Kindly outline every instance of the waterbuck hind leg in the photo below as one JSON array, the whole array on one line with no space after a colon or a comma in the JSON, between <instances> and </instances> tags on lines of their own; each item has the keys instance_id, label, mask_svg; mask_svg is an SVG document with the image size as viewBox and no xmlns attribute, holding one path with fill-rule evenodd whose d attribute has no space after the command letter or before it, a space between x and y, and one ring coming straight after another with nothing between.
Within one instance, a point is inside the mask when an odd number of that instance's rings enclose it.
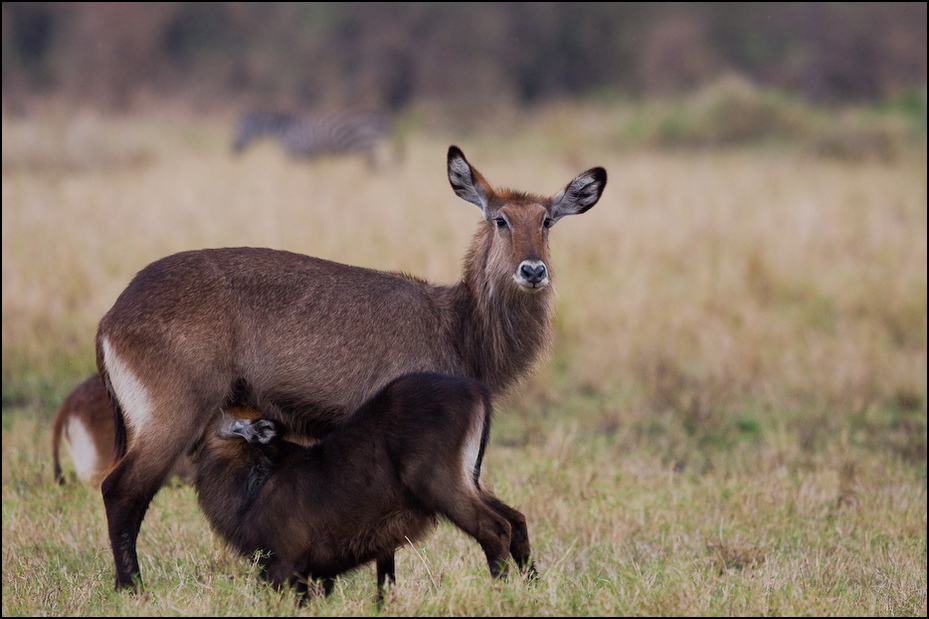
<instances>
[{"instance_id":1,"label":"waterbuck hind leg","mask_svg":"<svg viewBox=\"0 0 929 619\"><path fill-rule=\"evenodd\" d=\"M509 550L520 571L525 572L528 579L535 579L538 573L531 558L531 549L525 516L519 511L511 507L489 493L485 493L485 499L492 508L509 521L511 528L511 538Z\"/></svg>"},{"instance_id":2,"label":"waterbuck hind leg","mask_svg":"<svg viewBox=\"0 0 929 619\"><path fill-rule=\"evenodd\" d=\"M376 605L381 606L384 600L384 591L385 585L392 585L395 581L395 557L393 552L383 555L377 558L376 562L377 576L377 590Z\"/></svg>"},{"instance_id":3,"label":"waterbuck hind leg","mask_svg":"<svg viewBox=\"0 0 929 619\"><path fill-rule=\"evenodd\" d=\"M503 578L508 574L507 558L509 554L512 528L509 521L483 501L481 496L468 495L439 508L440 512L459 528L479 542L485 554L492 578Z\"/></svg>"},{"instance_id":4,"label":"waterbuck hind leg","mask_svg":"<svg viewBox=\"0 0 929 619\"><path fill-rule=\"evenodd\" d=\"M151 501L163 483L174 460L169 458L166 464L162 464L156 471L139 463L139 453L129 453L124 457L103 482L101 488L107 517L108 531L116 569L115 586L117 590L122 589L138 590L142 585L136 547L137 540L143 518Z\"/></svg>"},{"instance_id":5,"label":"waterbuck hind leg","mask_svg":"<svg viewBox=\"0 0 929 619\"><path fill-rule=\"evenodd\" d=\"M199 433L195 416L174 416L173 423L158 425L147 421L168 417L163 411L174 409L164 405L152 407L144 418L136 413L136 427L129 437L126 453L101 484L101 490L106 511L110 541L114 556L116 571L116 589L130 588L136 590L142 585L137 553L137 540L142 521L152 499L164 483L175 465ZM195 406L176 406L180 410L197 410Z\"/></svg>"}]
</instances>

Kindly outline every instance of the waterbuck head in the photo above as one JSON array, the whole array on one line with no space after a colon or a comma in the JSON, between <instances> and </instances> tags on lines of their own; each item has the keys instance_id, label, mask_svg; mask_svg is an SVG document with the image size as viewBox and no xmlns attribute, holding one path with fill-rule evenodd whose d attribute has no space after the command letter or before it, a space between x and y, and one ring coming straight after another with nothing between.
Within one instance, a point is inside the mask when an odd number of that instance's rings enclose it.
<instances>
[{"instance_id":1,"label":"waterbuck head","mask_svg":"<svg viewBox=\"0 0 929 619\"><path fill-rule=\"evenodd\" d=\"M448 176L451 186L458 196L480 208L487 226L479 232L468 258L468 266L474 275L488 284L490 294L515 292L534 294L552 289L548 242L548 229L564 216L584 213L597 203L605 187L607 178L606 171L601 167L592 168L579 175L554 197L547 197L511 190L497 191L466 159L462 151L456 146L450 146L447 157ZM511 281L516 284L499 291L500 282ZM483 258L483 264L472 264L479 256Z\"/></svg>"}]
</instances>

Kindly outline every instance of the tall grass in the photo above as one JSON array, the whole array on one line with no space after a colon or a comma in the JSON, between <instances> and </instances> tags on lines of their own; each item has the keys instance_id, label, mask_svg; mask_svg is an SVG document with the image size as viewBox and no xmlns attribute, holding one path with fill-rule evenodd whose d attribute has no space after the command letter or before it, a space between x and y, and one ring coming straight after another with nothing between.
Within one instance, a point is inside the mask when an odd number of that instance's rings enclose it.
<instances>
[{"instance_id":1,"label":"tall grass","mask_svg":"<svg viewBox=\"0 0 929 619\"><path fill-rule=\"evenodd\" d=\"M806 147L673 150L634 148L615 140L636 110L600 107L542 110L529 131L518 126L483 134L409 130L404 160L373 174L360 159L333 159L309 165L289 161L270 144L232 158L225 123L160 117L108 120L94 116L3 120L3 351L3 614L202 615L375 614L373 569L367 567L340 579L333 596L298 610L288 597L255 585L253 565L230 554L212 537L189 487L168 487L155 498L138 541L146 592L136 597L111 591L113 571L99 491L78 484L52 485L48 440L54 407L93 369L95 324L136 272L154 259L183 249L240 245L277 247L359 265L407 271L438 283L453 282L480 214L453 195L445 175L445 151L455 142L494 184L553 194L584 168L603 164L610 178L602 202L583 216L563 219L551 232L557 295L556 347L531 377L499 404L486 466L487 481L501 498L525 511L542 580L528 587L517 578L491 584L476 543L445 524L430 539L398 553L398 583L382 613L391 615L770 614L926 614L926 481L927 185L925 145L895 144L893 157L838 157Z\"/></svg>"}]
</instances>

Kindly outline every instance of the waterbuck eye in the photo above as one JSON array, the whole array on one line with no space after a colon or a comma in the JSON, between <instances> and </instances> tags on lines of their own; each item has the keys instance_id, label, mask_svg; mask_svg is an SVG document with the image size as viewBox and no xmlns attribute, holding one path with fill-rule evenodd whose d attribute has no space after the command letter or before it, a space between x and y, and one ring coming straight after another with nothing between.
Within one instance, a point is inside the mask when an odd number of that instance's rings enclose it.
<instances>
[{"instance_id":1,"label":"waterbuck eye","mask_svg":"<svg viewBox=\"0 0 929 619\"><path fill-rule=\"evenodd\" d=\"M506 220L502 217L498 217L494 219L494 222L497 228L504 228L508 225Z\"/></svg>"},{"instance_id":2,"label":"waterbuck eye","mask_svg":"<svg viewBox=\"0 0 929 619\"><path fill-rule=\"evenodd\" d=\"M546 217L543 222L543 226L546 228L549 228L555 223L554 219L550 218L551 217Z\"/></svg>"}]
</instances>

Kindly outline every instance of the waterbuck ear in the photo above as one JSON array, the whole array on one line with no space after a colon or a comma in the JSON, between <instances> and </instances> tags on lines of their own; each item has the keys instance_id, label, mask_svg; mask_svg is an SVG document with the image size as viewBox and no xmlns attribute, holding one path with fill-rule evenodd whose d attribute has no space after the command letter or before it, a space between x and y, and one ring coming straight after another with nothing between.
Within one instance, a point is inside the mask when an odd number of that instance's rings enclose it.
<instances>
[{"instance_id":1,"label":"waterbuck ear","mask_svg":"<svg viewBox=\"0 0 929 619\"><path fill-rule=\"evenodd\" d=\"M260 419L251 423L252 431L252 437L249 442L257 442L261 444L268 444L278 436L275 424L273 421L265 419Z\"/></svg>"},{"instance_id":2,"label":"waterbuck ear","mask_svg":"<svg viewBox=\"0 0 929 619\"><path fill-rule=\"evenodd\" d=\"M235 419L227 426L226 433L227 436L237 436L249 440L249 437L251 429L251 425L249 421L242 419Z\"/></svg>"},{"instance_id":3,"label":"waterbuck ear","mask_svg":"<svg viewBox=\"0 0 929 619\"><path fill-rule=\"evenodd\" d=\"M491 189L484 178L475 170L471 166L466 159L462 151L457 146L451 145L448 151L447 160L448 178L453 189L459 197L479 207L484 213L488 203L487 194Z\"/></svg>"},{"instance_id":4,"label":"waterbuck ear","mask_svg":"<svg viewBox=\"0 0 929 619\"><path fill-rule=\"evenodd\" d=\"M267 444L277 436L276 428L273 421L262 419L251 422L241 419L237 419L232 425L228 432L232 435L238 436L251 443Z\"/></svg>"},{"instance_id":5,"label":"waterbuck ear","mask_svg":"<svg viewBox=\"0 0 929 619\"><path fill-rule=\"evenodd\" d=\"M607 176L605 169L601 167L595 167L579 175L573 180L553 199L549 215L556 221L566 215L572 215L584 213L596 204L601 196L606 184Z\"/></svg>"}]
</instances>

